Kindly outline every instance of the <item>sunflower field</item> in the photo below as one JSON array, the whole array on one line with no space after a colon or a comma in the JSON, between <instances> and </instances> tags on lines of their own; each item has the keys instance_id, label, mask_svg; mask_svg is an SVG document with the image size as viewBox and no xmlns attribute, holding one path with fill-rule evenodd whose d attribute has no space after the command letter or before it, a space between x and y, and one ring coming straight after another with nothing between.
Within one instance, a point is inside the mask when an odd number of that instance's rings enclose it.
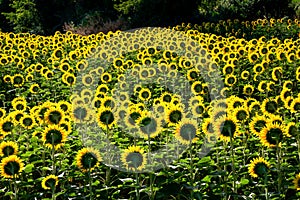
<instances>
[{"instance_id":1,"label":"sunflower field","mask_svg":"<svg viewBox=\"0 0 300 200\"><path fill-rule=\"evenodd\" d=\"M63 33L57 32L51 36L44 36L27 33L0 33L0 199L140 199L279 199L300 199L300 50L300 21L283 18L279 19L260 19L253 21L227 20L216 23L184 24L166 28L144 28L133 30L93 34L84 36L69 32Z\"/></svg>"}]
</instances>

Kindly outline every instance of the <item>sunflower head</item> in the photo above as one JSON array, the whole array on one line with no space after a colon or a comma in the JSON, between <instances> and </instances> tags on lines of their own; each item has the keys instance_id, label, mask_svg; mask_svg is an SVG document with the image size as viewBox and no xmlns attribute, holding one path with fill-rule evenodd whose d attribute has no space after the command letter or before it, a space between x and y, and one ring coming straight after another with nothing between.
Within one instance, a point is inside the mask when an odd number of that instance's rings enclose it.
<instances>
[{"instance_id":1,"label":"sunflower head","mask_svg":"<svg viewBox=\"0 0 300 200\"><path fill-rule=\"evenodd\" d=\"M42 134L42 140L46 146L46 147L58 149L62 146L64 145L64 143L67 139L67 135L68 135L66 131L61 127L57 125L49 125L49 126L45 128Z\"/></svg>"},{"instance_id":2,"label":"sunflower head","mask_svg":"<svg viewBox=\"0 0 300 200\"><path fill-rule=\"evenodd\" d=\"M146 162L147 164L146 155L141 147L137 146L130 146L128 149L124 150L124 151L121 156L122 163L123 163L125 167L129 170L138 171L140 171L145 168Z\"/></svg>"},{"instance_id":3,"label":"sunflower head","mask_svg":"<svg viewBox=\"0 0 300 200\"><path fill-rule=\"evenodd\" d=\"M300 189L300 172L299 175L298 173L293 181L294 185L294 187L298 192Z\"/></svg>"},{"instance_id":4,"label":"sunflower head","mask_svg":"<svg viewBox=\"0 0 300 200\"><path fill-rule=\"evenodd\" d=\"M250 175L254 178L263 177L267 174L270 167L270 163L265 160L264 158L260 157L252 160L248 168L248 171Z\"/></svg>"},{"instance_id":5,"label":"sunflower head","mask_svg":"<svg viewBox=\"0 0 300 200\"><path fill-rule=\"evenodd\" d=\"M175 137L180 143L188 145L198 140L197 135L199 134L199 130L197 124L198 123L194 120L185 119L176 125L175 136Z\"/></svg>"},{"instance_id":6,"label":"sunflower head","mask_svg":"<svg viewBox=\"0 0 300 200\"><path fill-rule=\"evenodd\" d=\"M239 132L238 133L239 127L239 126L236 120L232 117L228 116L229 117L221 117L216 120L216 123L214 129L217 134L218 134L220 139L226 141L227 143L230 139L232 136L232 138L237 136Z\"/></svg>"},{"instance_id":7,"label":"sunflower head","mask_svg":"<svg viewBox=\"0 0 300 200\"><path fill-rule=\"evenodd\" d=\"M11 155L16 155L18 152L18 147L17 143L10 141L4 141L0 143L0 156L5 157L7 157Z\"/></svg>"},{"instance_id":8,"label":"sunflower head","mask_svg":"<svg viewBox=\"0 0 300 200\"><path fill-rule=\"evenodd\" d=\"M101 159L100 152L93 148L87 147L88 148L84 148L78 151L76 158L76 163L78 167L79 168L84 172L92 171L93 170L98 166Z\"/></svg>"},{"instance_id":9,"label":"sunflower head","mask_svg":"<svg viewBox=\"0 0 300 200\"><path fill-rule=\"evenodd\" d=\"M283 126L276 123L275 124L271 123L267 123L266 127L263 128L259 136L262 143L264 145L268 147L272 147L281 146L281 143L284 135L288 136L285 132Z\"/></svg>"},{"instance_id":10,"label":"sunflower head","mask_svg":"<svg viewBox=\"0 0 300 200\"><path fill-rule=\"evenodd\" d=\"M43 189L48 190L52 189L53 190L58 184L58 177L54 175L49 175L43 179L41 183Z\"/></svg>"},{"instance_id":11,"label":"sunflower head","mask_svg":"<svg viewBox=\"0 0 300 200\"><path fill-rule=\"evenodd\" d=\"M23 162L20 158L15 155L10 155L10 156L3 158L0 164L0 171L1 175L5 178L13 178L18 176L23 170L24 166Z\"/></svg>"}]
</instances>

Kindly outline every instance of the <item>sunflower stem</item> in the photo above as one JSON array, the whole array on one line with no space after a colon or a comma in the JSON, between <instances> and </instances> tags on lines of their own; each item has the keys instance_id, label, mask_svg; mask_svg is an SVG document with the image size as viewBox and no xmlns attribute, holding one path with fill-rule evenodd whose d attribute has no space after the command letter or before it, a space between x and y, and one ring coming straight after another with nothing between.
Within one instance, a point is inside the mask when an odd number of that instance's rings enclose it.
<instances>
[{"instance_id":1,"label":"sunflower stem","mask_svg":"<svg viewBox=\"0 0 300 200\"><path fill-rule=\"evenodd\" d=\"M14 199L17 200L18 200L18 186L17 188L16 178L14 174L13 179L13 185L14 191L13 189L14 195Z\"/></svg>"},{"instance_id":2,"label":"sunflower stem","mask_svg":"<svg viewBox=\"0 0 300 200\"><path fill-rule=\"evenodd\" d=\"M230 137L230 141L231 157L232 164L233 180L233 190L236 195L237 192L236 184L237 176L236 178L235 162L235 157L233 145L233 136L230 128L229 127ZM235 197L234 198L235 200Z\"/></svg>"},{"instance_id":3,"label":"sunflower stem","mask_svg":"<svg viewBox=\"0 0 300 200\"><path fill-rule=\"evenodd\" d=\"M264 181L265 193L266 200L269 200L268 189L267 182L268 180L267 173L265 173Z\"/></svg>"},{"instance_id":4,"label":"sunflower stem","mask_svg":"<svg viewBox=\"0 0 300 200\"><path fill-rule=\"evenodd\" d=\"M278 193L281 194L281 184L282 180L281 167L281 148L280 148L277 140L276 150L277 158L277 163L278 179L278 187L277 185L278 189Z\"/></svg>"},{"instance_id":5,"label":"sunflower stem","mask_svg":"<svg viewBox=\"0 0 300 200\"><path fill-rule=\"evenodd\" d=\"M140 187L139 180L139 174L137 173L135 173L136 179L136 200L140 200L139 185Z\"/></svg>"}]
</instances>

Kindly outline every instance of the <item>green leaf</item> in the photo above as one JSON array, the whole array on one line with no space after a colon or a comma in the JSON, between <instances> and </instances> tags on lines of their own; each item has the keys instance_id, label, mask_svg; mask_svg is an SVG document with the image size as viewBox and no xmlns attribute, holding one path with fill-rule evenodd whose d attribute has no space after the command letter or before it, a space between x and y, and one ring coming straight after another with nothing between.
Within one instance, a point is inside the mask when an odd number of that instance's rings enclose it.
<instances>
[{"instance_id":1,"label":"green leaf","mask_svg":"<svg viewBox=\"0 0 300 200\"><path fill-rule=\"evenodd\" d=\"M34 165L32 164L27 164L24 170L27 174L28 173L32 172L32 170L34 167Z\"/></svg>"}]
</instances>

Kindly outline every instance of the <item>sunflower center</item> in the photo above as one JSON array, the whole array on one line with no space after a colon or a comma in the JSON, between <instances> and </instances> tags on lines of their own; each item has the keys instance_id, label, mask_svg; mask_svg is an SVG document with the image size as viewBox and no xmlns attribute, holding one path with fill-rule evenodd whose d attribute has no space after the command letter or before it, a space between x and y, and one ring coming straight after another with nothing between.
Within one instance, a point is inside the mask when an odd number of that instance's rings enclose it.
<instances>
[{"instance_id":1,"label":"sunflower center","mask_svg":"<svg viewBox=\"0 0 300 200\"><path fill-rule=\"evenodd\" d=\"M241 121L245 120L248 116L247 112L245 110L241 110L237 112L236 118L240 121Z\"/></svg>"},{"instance_id":2,"label":"sunflower center","mask_svg":"<svg viewBox=\"0 0 300 200\"><path fill-rule=\"evenodd\" d=\"M294 104L294 110L299 111L300 109L300 102L298 102Z\"/></svg>"},{"instance_id":3,"label":"sunflower center","mask_svg":"<svg viewBox=\"0 0 300 200\"><path fill-rule=\"evenodd\" d=\"M175 110L171 112L169 116L169 120L173 123L177 123L181 120L182 116L182 114L179 110Z\"/></svg>"},{"instance_id":4,"label":"sunflower center","mask_svg":"<svg viewBox=\"0 0 300 200\"><path fill-rule=\"evenodd\" d=\"M196 93L200 93L202 90L202 85L200 84L196 84L194 87L194 89Z\"/></svg>"},{"instance_id":5,"label":"sunflower center","mask_svg":"<svg viewBox=\"0 0 300 200\"><path fill-rule=\"evenodd\" d=\"M265 128L266 123L267 122L263 120L259 120L255 123L254 127L255 131L260 132L261 131L264 126Z\"/></svg>"},{"instance_id":6,"label":"sunflower center","mask_svg":"<svg viewBox=\"0 0 300 200\"><path fill-rule=\"evenodd\" d=\"M171 95L164 95L163 97L163 101L165 102L169 102L167 103L171 102L172 98Z\"/></svg>"},{"instance_id":7,"label":"sunflower center","mask_svg":"<svg viewBox=\"0 0 300 200\"><path fill-rule=\"evenodd\" d=\"M74 112L74 114L75 118L76 118L80 120L84 120L85 119L87 115L87 111L86 108L80 107L76 107L78 108L75 108L73 112Z\"/></svg>"},{"instance_id":8,"label":"sunflower center","mask_svg":"<svg viewBox=\"0 0 300 200\"><path fill-rule=\"evenodd\" d=\"M293 125L289 127L288 132L290 135L295 136L297 135L298 131L296 126Z\"/></svg>"},{"instance_id":9,"label":"sunflower center","mask_svg":"<svg viewBox=\"0 0 300 200\"><path fill-rule=\"evenodd\" d=\"M46 139L47 143L49 143L55 145L60 144L62 141L62 133L58 130L49 130L47 134L46 135Z\"/></svg>"},{"instance_id":10,"label":"sunflower center","mask_svg":"<svg viewBox=\"0 0 300 200\"><path fill-rule=\"evenodd\" d=\"M266 174L268 169L266 165L264 164L266 163L257 163L254 168L254 173L258 175L258 176L262 176Z\"/></svg>"},{"instance_id":11,"label":"sunflower center","mask_svg":"<svg viewBox=\"0 0 300 200\"><path fill-rule=\"evenodd\" d=\"M97 156L94 154L90 152L87 153L82 156L81 163L84 168L87 169L93 168L97 163L98 159L97 161Z\"/></svg>"},{"instance_id":12,"label":"sunflower center","mask_svg":"<svg viewBox=\"0 0 300 200\"><path fill-rule=\"evenodd\" d=\"M279 143L282 139L283 137L283 133L281 129L277 128L271 128L267 133L266 138L269 143L273 145L275 145Z\"/></svg>"},{"instance_id":13,"label":"sunflower center","mask_svg":"<svg viewBox=\"0 0 300 200\"><path fill-rule=\"evenodd\" d=\"M8 155L13 155L15 151L15 149L11 146L5 146L2 150L3 153L5 157L10 156Z\"/></svg>"},{"instance_id":14,"label":"sunflower center","mask_svg":"<svg viewBox=\"0 0 300 200\"><path fill-rule=\"evenodd\" d=\"M270 101L266 103L266 111L270 113L272 113L276 112L277 108L277 103L273 101Z\"/></svg>"},{"instance_id":15,"label":"sunflower center","mask_svg":"<svg viewBox=\"0 0 300 200\"><path fill-rule=\"evenodd\" d=\"M23 124L26 126L31 126L33 124L33 120L30 118L26 118L23 120Z\"/></svg>"},{"instance_id":16,"label":"sunflower center","mask_svg":"<svg viewBox=\"0 0 300 200\"><path fill-rule=\"evenodd\" d=\"M150 95L148 91L143 91L141 95L142 97L142 98L146 99L149 98Z\"/></svg>"},{"instance_id":17,"label":"sunflower center","mask_svg":"<svg viewBox=\"0 0 300 200\"><path fill-rule=\"evenodd\" d=\"M51 178L47 179L45 183L46 187L53 188L55 187L56 181L54 178Z\"/></svg>"},{"instance_id":18,"label":"sunflower center","mask_svg":"<svg viewBox=\"0 0 300 200\"><path fill-rule=\"evenodd\" d=\"M25 108L23 104L17 104L16 107L17 110L23 110Z\"/></svg>"},{"instance_id":19,"label":"sunflower center","mask_svg":"<svg viewBox=\"0 0 300 200\"><path fill-rule=\"evenodd\" d=\"M23 78L19 76L15 76L13 79L14 84L22 84L23 82Z\"/></svg>"},{"instance_id":20,"label":"sunflower center","mask_svg":"<svg viewBox=\"0 0 300 200\"><path fill-rule=\"evenodd\" d=\"M230 120L225 120L224 124L223 122L223 127L220 128L222 128L221 133L224 136L229 137L234 135L232 134L234 134L236 130L236 126L234 122Z\"/></svg>"},{"instance_id":21,"label":"sunflower center","mask_svg":"<svg viewBox=\"0 0 300 200\"><path fill-rule=\"evenodd\" d=\"M107 125L111 124L114 120L114 116L112 112L108 110L103 112L102 112L100 116L100 121L105 124Z\"/></svg>"},{"instance_id":22,"label":"sunflower center","mask_svg":"<svg viewBox=\"0 0 300 200\"><path fill-rule=\"evenodd\" d=\"M157 128L157 123L155 119L149 117L145 117L147 118L142 119L140 124L141 126L140 128L142 132L148 134L148 135L152 133L156 132Z\"/></svg>"},{"instance_id":23,"label":"sunflower center","mask_svg":"<svg viewBox=\"0 0 300 200\"><path fill-rule=\"evenodd\" d=\"M196 131L197 131L196 127L192 124L184 124L180 129L180 134L181 138L182 138L187 141L189 141L193 140L196 136Z\"/></svg>"},{"instance_id":24,"label":"sunflower center","mask_svg":"<svg viewBox=\"0 0 300 200\"><path fill-rule=\"evenodd\" d=\"M11 122L5 122L4 124L3 122L2 128L4 132L11 132L13 128L13 123Z\"/></svg>"},{"instance_id":25,"label":"sunflower center","mask_svg":"<svg viewBox=\"0 0 300 200\"><path fill-rule=\"evenodd\" d=\"M4 167L4 173L10 176L12 176L18 173L20 169L20 166L18 162L14 161L9 161L11 162L6 163Z\"/></svg>"},{"instance_id":26,"label":"sunflower center","mask_svg":"<svg viewBox=\"0 0 300 200\"><path fill-rule=\"evenodd\" d=\"M126 158L126 163L127 163L129 168L135 168L135 169L141 166L142 166L143 162L143 157L141 153L137 152L132 152L128 154Z\"/></svg>"},{"instance_id":27,"label":"sunflower center","mask_svg":"<svg viewBox=\"0 0 300 200\"><path fill-rule=\"evenodd\" d=\"M62 118L62 114L58 111L53 111L49 114L49 118L48 116L50 122L55 124L59 124L59 122L60 122Z\"/></svg>"},{"instance_id":28,"label":"sunflower center","mask_svg":"<svg viewBox=\"0 0 300 200\"><path fill-rule=\"evenodd\" d=\"M204 107L200 105L196 106L196 110L195 108L197 114L203 114L204 112Z\"/></svg>"}]
</instances>

